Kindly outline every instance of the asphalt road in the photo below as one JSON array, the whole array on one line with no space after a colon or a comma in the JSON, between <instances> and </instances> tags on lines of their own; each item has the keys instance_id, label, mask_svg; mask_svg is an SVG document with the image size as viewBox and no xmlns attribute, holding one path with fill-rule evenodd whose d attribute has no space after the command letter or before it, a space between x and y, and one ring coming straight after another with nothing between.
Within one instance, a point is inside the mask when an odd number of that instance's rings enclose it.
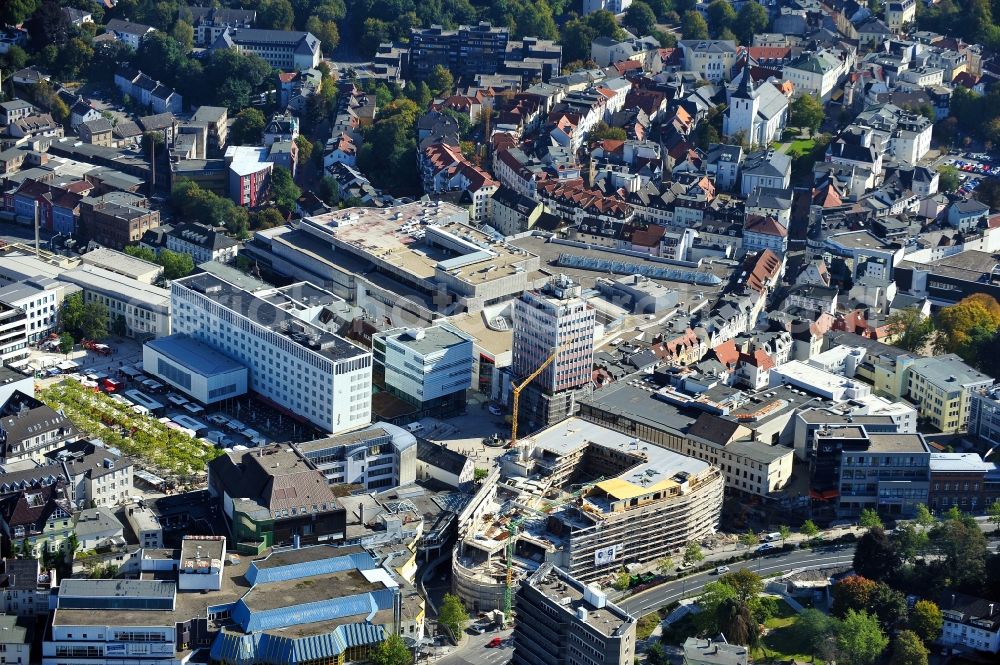
<instances>
[{"instance_id":1,"label":"asphalt road","mask_svg":"<svg viewBox=\"0 0 1000 665\"><path fill-rule=\"evenodd\" d=\"M513 651L512 629L505 629L498 631L489 631L481 635L466 635L463 643L448 654L433 662L441 665L501 665L510 662ZM503 640L501 646L492 648L486 646L494 637L499 637Z\"/></svg>"},{"instance_id":2,"label":"asphalt road","mask_svg":"<svg viewBox=\"0 0 1000 665\"><path fill-rule=\"evenodd\" d=\"M762 575L773 573L785 573L796 569L833 567L853 563L854 545L843 545L815 550L797 550L728 565L731 570L748 568ZM616 603L635 616L640 616L685 597L698 595L706 584L719 578L713 571L701 573L661 585Z\"/></svg>"}]
</instances>

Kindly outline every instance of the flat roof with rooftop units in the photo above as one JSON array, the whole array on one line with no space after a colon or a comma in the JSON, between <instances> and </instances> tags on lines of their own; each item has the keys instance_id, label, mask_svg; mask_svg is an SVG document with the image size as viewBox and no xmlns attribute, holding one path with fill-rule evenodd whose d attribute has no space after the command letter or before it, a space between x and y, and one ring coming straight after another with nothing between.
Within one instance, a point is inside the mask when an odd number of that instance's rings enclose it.
<instances>
[{"instance_id":1,"label":"flat roof with rooftop units","mask_svg":"<svg viewBox=\"0 0 1000 665\"><path fill-rule=\"evenodd\" d=\"M289 296L289 288L251 293L213 275L204 273L177 280L173 283L199 293L215 303L275 332L286 336L303 347L337 361L356 356L366 355L367 351L328 331L314 325L293 313L306 308L301 302Z\"/></svg>"},{"instance_id":2,"label":"flat roof with rooftop units","mask_svg":"<svg viewBox=\"0 0 1000 665\"><path fill-rule=\"evenodd\" d=\"M381 269L429 292L444 284L452 293L478 309L486 302L516 295L528 287L527 274L537 268L537 257L526 251L483 233L468 225L468 211L443 201L420 201L389 208L350 208L305 218L299 224L303 232L333 245L335 251L343 251L374 263ZM309 258L323 260L313 253Z\"/></svg>"}]
</instances>

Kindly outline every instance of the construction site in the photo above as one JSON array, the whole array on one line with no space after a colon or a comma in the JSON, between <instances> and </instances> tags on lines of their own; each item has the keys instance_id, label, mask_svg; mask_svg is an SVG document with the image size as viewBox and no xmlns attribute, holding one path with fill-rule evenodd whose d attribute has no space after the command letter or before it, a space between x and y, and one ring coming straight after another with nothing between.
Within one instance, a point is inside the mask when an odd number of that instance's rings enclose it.
<instances>
[{"instance_id":1,"label":"construction site","mask_svg":"<svg viewBox=\"0 0 1000 665\"><path fill-rule=\"evenodd\" d=\"M707 463L577 418L570 418L522 439L500 461L502 478L495 501L468 530L453 552L452 588L470 610L478 612L500 609L509 615L517 582L547 561L582 581L608 585L621 569L636 570L681 551L689 540L699 540L717 531L722 507L724 480L719 469Z\"/></svg>"}]
</instances>

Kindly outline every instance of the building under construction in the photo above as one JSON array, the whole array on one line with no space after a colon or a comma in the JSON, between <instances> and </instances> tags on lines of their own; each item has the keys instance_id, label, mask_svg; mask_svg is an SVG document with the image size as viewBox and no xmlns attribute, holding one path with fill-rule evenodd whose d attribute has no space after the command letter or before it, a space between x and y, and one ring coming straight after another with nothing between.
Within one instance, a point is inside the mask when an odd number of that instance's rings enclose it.
<instances>
[{"instance_id":1,"label":"building under construction","mask_svg":"<svg viewBox=\"0 0 1000 665\"><path fill-rule=\"evenodd\" d=\"M465 538L456 545L453 560L453 589L475 612L503 608L509 579L515 584L546 561L583 581L609 581L623 566L647 564L680 551L688 541L701 539L717 530L722 506L724 481L717 467L577 418L570 418L519 441L518 447L501 460L504 480L495 505L470 527Z\"/></svg>"}]
</instances>

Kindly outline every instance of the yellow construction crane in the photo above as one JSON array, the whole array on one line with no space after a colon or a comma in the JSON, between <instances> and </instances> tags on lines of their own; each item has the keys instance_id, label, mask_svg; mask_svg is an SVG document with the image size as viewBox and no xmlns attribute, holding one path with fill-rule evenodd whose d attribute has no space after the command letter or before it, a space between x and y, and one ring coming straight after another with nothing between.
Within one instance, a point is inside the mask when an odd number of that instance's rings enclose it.
<instances>
[{"instance_id":1,"label":"yellow construction crane","mask_svg":"<svg viewBox=\"0 0 1000 665\"><path fill-rule=\"evenodd\" d=\"M547 368L554 360L563 347L557 347L545 361L520 384L515 384L512 390L512 415L511 436L510 441L507 447L512 448L516 446L517 440L518 421L519 413L519 399L521 391L525 388Z\"/></svg>"}]
</instances>

